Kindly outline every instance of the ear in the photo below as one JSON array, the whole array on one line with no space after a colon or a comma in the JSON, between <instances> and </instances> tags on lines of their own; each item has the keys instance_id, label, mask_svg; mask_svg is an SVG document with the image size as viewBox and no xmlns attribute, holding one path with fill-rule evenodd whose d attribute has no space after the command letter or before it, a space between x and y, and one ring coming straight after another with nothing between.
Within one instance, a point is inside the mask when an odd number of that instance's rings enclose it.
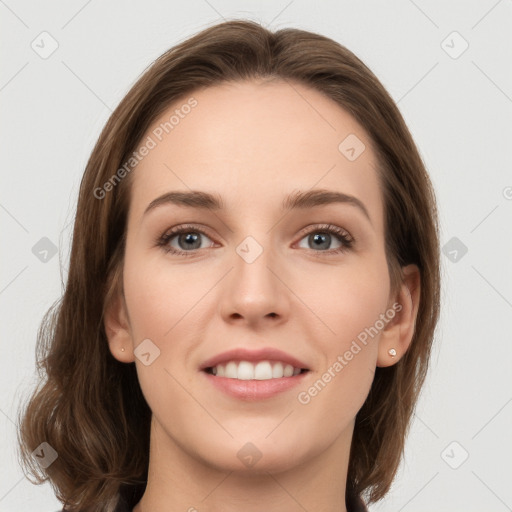
<instances>
[{"instance_id":1,"label":"ear","mask_svg":"<svg viewBox=\"0 0 512 512\"><path fill-rule=\"evenodd\" d=\"M394 298L393 296L389 308L397 313L389 322L381 333L379 343L377 365L379 367L385 367L393 365L401 359L407 350L414 335L416 319L418 310L421 285L421 275L419 269L416 265L412 264L402 268L403 280L399 290ZM392 356L388 351L394 349L396 355Z\"/></svg>"},{"instance_id":2,"label":"ear","mask_svg":"<svg viewBox=\"0 0 512 512\"><path fill-rule=\"evenodd\" d=\"M123 293L118 293L107 307L104 316L104 326L108 341L110 351L114 358L121 362L127 363L134 362L133 343L127 309Z\"/></svg>"}]
</instances>

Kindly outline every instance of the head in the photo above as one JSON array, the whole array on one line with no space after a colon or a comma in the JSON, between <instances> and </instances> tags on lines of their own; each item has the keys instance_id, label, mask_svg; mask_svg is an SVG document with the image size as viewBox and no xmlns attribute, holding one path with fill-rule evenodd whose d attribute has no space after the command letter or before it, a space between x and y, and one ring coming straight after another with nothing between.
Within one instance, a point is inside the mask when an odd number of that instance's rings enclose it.
<instances>
[{"instance_id":1,"label":"head","mask_svg":"<svg viewBox=\"0 0 512 512\"><path fill-rule=\"evenodd\" d=\"M407 430L426 372L439 309L439 266L437 216L433 189L414 142L394 102L371 71L347 49L326 37L291 28L273 33L253 22L231 21L207 29L163 54L136 82L109 119L91 155L81 183L66 291L41 330L38 359L47 376L45 384L30 399L20 428L21 455L31 468L30 452L46 440L60 455L45 471L58 492L71 506L112 502L121 484L143 482L147 477L151 423L194 457L220 469L241 470L237 452L249 440L263 453L261 469L279 471L306 462L344 435L352 434L347 487L375 502L387 493L402 457ZM295 418L268 435L284 417L281 398L235 408L204 386L202 364L220 352L242 346L251 349L273 346L303 361L315 379L297 391L294 403L286 403ZM134 350L147 339L152 364L145 365ZM186 253L185 233L195 233L192 255ZM315 250L315 243L327 240L327 252ZM343 202L326 201L338 192L344 195ZM187 225L183 236L170 229ZM208 415L189 395L208 406Z\"/></svg>"}]
</instances>

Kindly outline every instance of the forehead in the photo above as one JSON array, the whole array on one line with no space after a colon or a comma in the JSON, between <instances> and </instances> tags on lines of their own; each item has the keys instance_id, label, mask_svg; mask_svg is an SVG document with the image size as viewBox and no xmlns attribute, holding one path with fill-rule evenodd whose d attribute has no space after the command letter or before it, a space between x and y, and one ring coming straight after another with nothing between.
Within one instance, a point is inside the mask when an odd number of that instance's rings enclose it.
<instances>
[{"instance_id":1,"label":"forehead","mask_svg":"<svg viewBox=\"0 0 512 512\"><path fill-rule=\"evenodd\" d=\"M376 169L376 160L368 135L355 119L332 100L321 93L298 83L281 81L265 82L246 81L219 85L196 91L174 103L151 124L141 143L152 147L139 162L132 174L133 182L130 216L140 217L147 206L155 197L172 190L201 190L221 195L226 209L255 208L259 212L280 208L284 196L295 190L308 190L314 188L330 189L356 196L364 202L374 222L382 225L382 202Z\"/></svg>"}]
</instances>

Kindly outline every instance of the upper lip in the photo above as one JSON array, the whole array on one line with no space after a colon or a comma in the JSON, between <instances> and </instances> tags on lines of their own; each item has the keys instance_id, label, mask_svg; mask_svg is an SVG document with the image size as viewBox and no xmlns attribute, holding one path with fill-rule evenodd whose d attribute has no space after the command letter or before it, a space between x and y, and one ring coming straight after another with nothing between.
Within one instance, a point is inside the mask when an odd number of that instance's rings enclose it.
<instances>
[{"instance_id":1,"label":"upper lip","mask_svg":"<svg viewBox=\"0 0 512 512\"><path fill-rule=\"evenodd\" d=\"M283 362L291 365L296 368L304 369L308 369L305 363L290 355L278 349L272 348L263 348L255 350L249 350L245 348L235 348L217 355L207 360L200 366L200 370L204 370L230 361L244 361L255 362L267 360L274 360Z\"/></svg>"}]
</instances>

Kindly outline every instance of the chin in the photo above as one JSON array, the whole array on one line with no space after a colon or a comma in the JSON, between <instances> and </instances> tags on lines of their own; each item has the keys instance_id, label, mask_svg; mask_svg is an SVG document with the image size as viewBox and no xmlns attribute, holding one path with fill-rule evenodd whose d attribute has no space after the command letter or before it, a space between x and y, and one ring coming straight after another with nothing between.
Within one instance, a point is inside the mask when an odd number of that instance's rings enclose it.
<instances>
[{"instance_id":1,"label":"chin","mask_svg":"<svg viewBox=\"0 0 512 512\"><path fill-rule=\"evenodd\" d=\"M229 444L221 447L217 443L212 451L202 458L209 465L223 472L231 471L243 474L252 475L283 472L303 463L307 458L307 454L297 450L300 441L288 438L288 442L280 445L278 440L272 440L257 436L252 442L250 436L246 436L242 442L239 438L234 440L230 440Z\"/></svg>"}]
</instances>

